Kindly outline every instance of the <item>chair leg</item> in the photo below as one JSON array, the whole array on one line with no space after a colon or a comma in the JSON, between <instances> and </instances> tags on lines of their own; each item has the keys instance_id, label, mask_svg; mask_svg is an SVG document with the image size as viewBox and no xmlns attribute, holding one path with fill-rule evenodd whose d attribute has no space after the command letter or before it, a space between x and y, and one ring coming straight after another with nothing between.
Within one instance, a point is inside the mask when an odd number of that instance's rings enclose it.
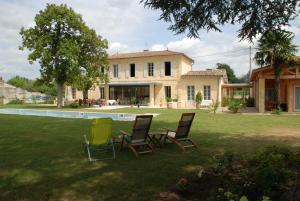
<instances>
[{"instance_id":1,"label":"chair leg","mask_svg":"<svg viewBox=\"0 0 300 201\"><path fill-rule=\"evenodd\" d=\"M91 155L88 144L87 147L86 145L87 149L89 159L90 163L92 160Z\"/></svg>"},{"instance_id":2,"label":"chair leg","mask_svg":"<svg viewBox=\"0 0 300 201\"><path fill-rule=\"evenodd\" d=\"M185 151L185 148L175 139L168 137L169 141L170 140L175 144L181 149L184 151Z\"/></svg>"},{"instance_id":3,"label":"chair leg","mask_svg":"<svg viewBox=\"0 0 300 201\"><path fill-rule=\"evenodd\" d=\"M122 140L121 138L120 146L119 150L121 151L123 147L124 141L124 135L122 135Z\"/></svg>"},{"instance_id":4,"label":"chair leg","mask_svg":"<svg viewBox=\"0 0 300 201\"><path fill-rule=\"evenodd\" d=\"M114 143L112 138L111 140L112 147L113 155L113 159L117 158L116 157Z\"/></svg>"},{"instance_id":5,"label":"chair leg","mask_svg":"<svg viewBox=\"0 0 300 201\"><path fill-rule=\"evenodd\" d=\"M139 155L138 153L135 149L131 144L128 144L128 146L134 153L136 157L137 159Z\"/></svg>"},{"instance_id":6,"label":"chair leg","mask_svg":"<svg viewBox=\"0 0 300 201\"><path fill-rule=\"evenodd\" d=\"M198 145L195 143L190 139L187 139L196 147L194 148L198 148Z\"/></svg>"}]
</instances>

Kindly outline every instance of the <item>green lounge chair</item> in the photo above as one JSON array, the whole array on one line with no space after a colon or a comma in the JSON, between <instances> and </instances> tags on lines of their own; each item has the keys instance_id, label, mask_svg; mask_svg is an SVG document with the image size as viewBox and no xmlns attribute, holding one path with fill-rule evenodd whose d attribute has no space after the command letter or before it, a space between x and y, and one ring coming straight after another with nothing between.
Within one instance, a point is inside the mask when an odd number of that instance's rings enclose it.
<instances>
[{"instance_id":1,"label":"green lounge chair","mask_svg":"<svg viewBox=\"0 0 300 201\"><path fill-rule=\"evenodd\" d=\"M89 138L88 139L86 135L84 135L84 143L83 143L88 154L89 160L92 161L108 159L115 159L115 152L114 143L112 137L112 119L110 118L102 118L100 119L96 119L92 120L92 124L91 125ZM92 156L92 151L94 151L100 154L103 154L112 151L112 157L94 158Z\"/></svg>"},{"instance_id":2,"label":"green lounge chair","mask_svg":"<svg viewBox=\"0 0 300 201\"><path fill-rule=\"evenodd\" d=\"M121 133L121 144L120 149L122 149L124 144L127 144L128 148L132 150L136 157L138 157L140 153L141 154L149 153L153 153L153 149L147 140L151 140L148 135L149 130L152 122L153 115L137 115L135 121L131 134L131 135L128 133L124 131L120 131ZM143 150L138 150L138 148Z\"/></svg>"},{"instance_id":3,"label":"green lounge chair","mask_svg":"<svg viewBox=\"0 0 300 201\"><path fill-rule=\"evenodd\" d=\"M184 151L186 148L195 147L197 148L197 145L189 138L189 134L190 130L195 114L196 113L183 113L180 120L178 124L177 130L175 131L168 129L167 128L166 136L164 142L165 144L167 139L168 140L169 140L175 144Z\"/></svg>"}]
</instances>

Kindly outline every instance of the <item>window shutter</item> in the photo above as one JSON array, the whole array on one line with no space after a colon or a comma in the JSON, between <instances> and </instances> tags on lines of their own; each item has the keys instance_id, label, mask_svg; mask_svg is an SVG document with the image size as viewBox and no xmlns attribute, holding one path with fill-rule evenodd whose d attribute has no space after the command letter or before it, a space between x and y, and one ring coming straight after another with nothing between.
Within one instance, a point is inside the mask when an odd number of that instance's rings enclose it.
<instances>
[{"instance_id":1,"label":"window shutter","mask_svg":"<svg viewBox=\"0 0 300 201\"><path fill-rule=\"evenodd\" d=\"M118 72L118 78L120 78L120 73L121 65L118 64L118 70L117 68Z\"/></svg>"},{"instance_id":2,"label":"window shutter","mask_svg":"<svg viewBox=\"0 0 300 201\"><path fill-rule=\"evenodd\" d=\"M160 73L160 75L162 78L165 74L165 66L163 61L161 64Z\"/></svg>"},{"instance_id":3,"label":"window shutter","mask_svg":"<svg viewBox=\"0 0 300 201\"><path fill-rule=\"evenodd\" d=\"M174 75L172 62L170 62L170 74L173 78L173 74Z\"/></svg>"},{"instance_id":4,"label":"window shutter","mask_svg":"<svg viewBox=\"0 0 300 201\"><path fill-rule=\"evenodd\" d=\"M144 68L144 77L146 78L148 74L148 63L145 63Z\"/></svg>"},{"instance_id":5,"label":"window shutter","mask_svg":"<svg viewBox=\"0 0 300 201\"><path fill-rule=\"evenodd\" d=\"M125 74L126 78L129 78L129 74L130 64L128 64L127 66L126 64Z\"/></svg>"}]
</instances>

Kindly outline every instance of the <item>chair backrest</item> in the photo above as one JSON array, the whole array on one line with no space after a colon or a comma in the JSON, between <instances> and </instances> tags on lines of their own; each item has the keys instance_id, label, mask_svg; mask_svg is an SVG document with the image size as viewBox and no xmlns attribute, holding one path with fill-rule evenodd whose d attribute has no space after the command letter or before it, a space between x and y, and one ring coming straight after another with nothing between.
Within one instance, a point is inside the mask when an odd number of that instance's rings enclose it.
<instances>
[{"instance_id":1,"label":"chair backrest","mask_svg":"<svg viewBox=\"0 0 300 201\"><path fill-rule=\"evenodd\" d=\"M108 144L112 136L112 122L113 122L111 118L103 118L99 119L93 119L91 125L90 132L89 141L91 145L97 145Z\"/></svg>"},{"instance_id":2,"label":"chair backrest","mask_svg":"<svg viewBox=\"0 0 300 201\"><path fill-rule=\"evenodd\" d=\"M153 116L154 115L137 115L135 121L132 131L132 140L146 140L151 124Z\"/></svg>"},{"instance_id":3,"label":"chair backrest","mask_svg":"<svg viewBox=\"0 0 300 201\"><path fill-rule=\"evenodd\" d=\"M178 125L176 132L175 138L183 138L188 137L191 126L195 115L195 113L183 113L179 122Z\"/></svg>"}]
</instances>

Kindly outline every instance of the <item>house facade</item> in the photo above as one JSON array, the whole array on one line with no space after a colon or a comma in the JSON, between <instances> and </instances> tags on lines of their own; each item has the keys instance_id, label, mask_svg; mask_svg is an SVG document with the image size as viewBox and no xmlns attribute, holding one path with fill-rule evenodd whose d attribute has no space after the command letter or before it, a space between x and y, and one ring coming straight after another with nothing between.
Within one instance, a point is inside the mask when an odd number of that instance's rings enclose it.
<instances>
[{"instance_id":1,"label":"house facade","mask_svg":"<svg viewBox=\"0 0 300 201\"><path fill-rule=\"evenodd\" d=\"M107 101L114 100L121 105L129 105L132 101L137 102L142 105L148 105L152 107L161 107L166 106L168 100L177 101L177 108L191 108L195 107L195 95L200 91L203 97L202 105L209 105L213 100L221 102L221 87L223 83L227 83L227 78L226 71L214 69L196 71L192 70L193 60L183 53L170 51L165 51L146 51L135 53L114 54L109 56L109 69L108 73L110 80L108 84L103 84L95 87L89 91L89 99L101 99ZM68 86L66 93L66 97L67 101L73 101L82 97L82 93Z\"/></svg>"},{"instance_id":2,"label":"house facade","mask_svg":"<svg viewBox=\"0 0 300 201\"><path fill-rule=\"evenodd\" d=\"M252 71L251 80L253 83L253 92L255 100L255 105L259 112L269 111L275 108L275 81L274 70L269 66L259 68ZM286 67L288 66L282 68L282 72L280 78L280 89L281 107L283 110L291 113L296 112L300 112L300 67Z\"/></svg>"}]
</instances>

